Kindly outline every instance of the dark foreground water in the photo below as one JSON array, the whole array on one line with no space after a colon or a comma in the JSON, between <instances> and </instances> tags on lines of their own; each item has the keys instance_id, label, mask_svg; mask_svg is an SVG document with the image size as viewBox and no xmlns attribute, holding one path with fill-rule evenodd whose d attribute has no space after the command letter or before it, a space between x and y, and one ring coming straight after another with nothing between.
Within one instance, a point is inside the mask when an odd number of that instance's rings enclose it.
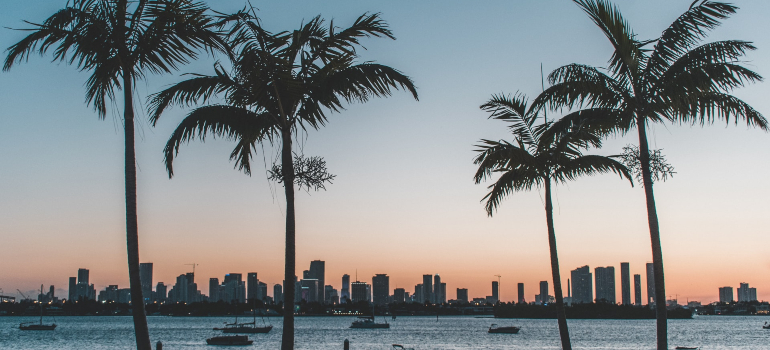
<instances>
[{"instance_id":1,"label":"dark foreground water","mask_svg":"<svg viewBox=\"0 0 770 350\"><path fill-rule=\"evenodd\" d=\"M376 349L392 349L391 344L397 343L416 350L455 349L560 349L556 320L517 320L465 317L445 317L439 318L402 316L391 322L391 329L348 329L354 317L301 317L296 319L296 349L342 349L344 339L350 339L351 350ZM35 321L35 317L0 317L0 349L130 349L135 346L131 317L56 317L58 328L54 331L19 331L18 322ZM700 316L690 320L669 320L669 341L671 349L677 346L698 346L702 349L770 349L770 330L763 330L761 326L769 317ZM655 349L655 320L568 320L574 349ZM158 340L163 342L165 350L229 348L206 345L205 338L221 334L211 329L233 319L216 317L148 317L153 346ZM280 349L281 318L272 318L273 329L270 333L249 335L255 341L253 346L232 348L257 349ZM487 328L493 323L522 326L520 334L487 334ZM53 321L49 317L44 322Z\"/></svg>"}]
</instances>

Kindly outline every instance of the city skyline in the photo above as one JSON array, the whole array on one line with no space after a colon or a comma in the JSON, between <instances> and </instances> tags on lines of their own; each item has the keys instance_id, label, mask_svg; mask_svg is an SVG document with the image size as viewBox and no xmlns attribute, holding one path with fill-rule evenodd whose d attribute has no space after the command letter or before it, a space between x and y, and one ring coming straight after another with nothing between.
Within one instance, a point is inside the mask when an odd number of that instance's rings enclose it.
<instances>
[{"instance_id":1,"label":"city skyline","mask_svg":"<svg viewBox=\"0 0 770 350\"><path fill-rule=\"evenodd\" d=\"M345 5L301 2L260 4L259 14L272 29L289 29L319 13L342 24L367 11L381 12L399 40L367 42L362 57L397 67L416 81L421 101L416 103L404 94L355 106L331 117L328 127L301 142L305 154L324 156L332 173L339 175L326 192L298 193L297 276L314 258L326 261L326 279L336 284L343 273L368 277L387 272L391 288L414 289L424 271L439 271L449 291L467 287L470 297L489 295L490 281L501 275L501 300L516 300L516 283L525 283L528 302L543 279L552 285L541 202L537 191L512 195L490 219L479 202L487 189L472 182L474 146L479 138L510 139L497 120L491 122L478 106L492 94L524 92L533 97L540 91L540 63L545 72L572 61L604 67L611 48L579 9L568 1L511 2L495 1L439 9L426 3L363 1ZM83 100L84 73L35 55L0 78L0 179L0 231L2 235L0 282L3 293L37 291L40 283L67 286L71 271L89 265L98 291L110 285L126 285L121 125L114 112L101 122ZM766 241L769 186L764 179L770 157L770 135L740 126L718 124L704 128L674 125L656 126L651 131L653 148L661 148L678 173L655 187L659 207L668 295L705 302L718 300L717 288L749 281L764 301L770 299L770 260L759 242ZM175 164L176 177L168 181L160 153L169 135L187 109L175 108L155 129L148 125L143 111L138 117L140 261L155 262L154 279L171 284L190 262L199 262L197 275L220 278L231 271L258 272L271 286L283 280L283 216L279 185L267 182L260 167L251 178L233 169L227 158L233 144L219 139L184 146ZM642 191L609 176L599 176L556 188L555 213L562 278L566 287L569 271L580 266L618 266L619 262L630 262L630 275L641 274L643 290L647 286L645 264L651 261ZM727 38L753 41L759 49L746 57L766 78L770 64L770 26L762 15L770 12L767 1L737 1L740 11L708 36L707 42ZM654 37L692 2L690 1L616 2L643 39ZM62 0L40 0L34 8L22 0L6 0L0 18L1 27L25 27L21 20L40 21L62 6ZM154 77L136 88L142 105L147 95L180 80L183 72L210 73L214 58L204 57L171 75ZM767 116L770 111L767 82L734 92ZM608 138L600 154L615 154L634 137ZM22 32L0 30L0 46L4 49L21 39ZM219 1L210 5L224 13L242 8L243 1ZM424 43L445 40L448 32L461 47L426 48ZM506 46L487 34L492 32L511 33ZM753 165L738 181L724 182L747 164ZM267 146L265 157L268 166L275 153ZM558 19L562 25L553 27L541 19ZM198 280L199 288L208 289L208 280ZM539 55L521 55L537 48ZM416 154L433 154L429 160Z\"/></svg>"}]
</instances>

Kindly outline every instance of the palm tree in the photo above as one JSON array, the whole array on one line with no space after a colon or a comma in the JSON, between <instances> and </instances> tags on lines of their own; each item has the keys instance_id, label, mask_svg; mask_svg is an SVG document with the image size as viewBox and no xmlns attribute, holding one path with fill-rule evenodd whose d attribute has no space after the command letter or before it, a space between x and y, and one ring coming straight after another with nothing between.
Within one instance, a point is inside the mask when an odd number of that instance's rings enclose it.
<instances>
[{"instance_id":1,"label":"palm tree","mask_svg":"<svg viewBox=\"0 0 770 350\"><path fill-rule=\"evenodd\" d=\"M649 124L669 121L674 123L711 124L717 119L732 120L745 120L748 125L768 129L767 119L743 101L731 95L730 91L749 82L762 81L761 76L741 65L738 59L754 47L750 42L731 40L701 43L706 34L735 12L738 7L728 4L705 0L697 0L655 40L639 40L618 9L606 0L573 0L592 20L610 41L614 49L607 71L585 65L571 64L558 68L549 75L551 86L533 104L536 109L547 105L551 108L585 106L584 114L594 116L606 131L625 133L636 127L638 134L642 181L645 193L653 259L657 328L657 349L667 349L667 341L664 273L660 232L653 192L653 175L650 168L650 152L646 132Z\"/></svg>"},{"instance_id":2,"label":"palm tree","mask_svg":"<svg viewBox=\"0 0 770 350\"><path fill-rule=\"evenodd\" d=\"M595 155L583 155L580 148L601 147L601 140L593 132L596 128L588 124L589 120L579 112L573 113L556 122L545 121L536 126L538 110L531 107L527 110L527 98L522 95L514 96L495 95L479 108L491 113L490 118L500 119L511 123L510 128L514 136L515 142L482 140L477 150L479 154L473 162L479 166L474 178L477 184L491 177L494 172L500 174L496 182L488 187L490 191L482 200L486 200L486 211L490 217L500 204L501 200L516 191L530 191L533 186L545 188L545 206L552 274L560 335L563 350L571 350L571 345L564 307L553 217L553 208L551 198L552 184L564 183L579 176L613 172L632 181L631 176L625 166L612 158Z\"/></svg>"},{"instance_id":3,"label":"palm tree","mask_svg":"<svg viewBox=\"0 0 770 350\"><path fill-rule=\"evenodd\" d=\"M115 90L122 90L124 105L126 225L127 251L131 294L133 298L132 310L138 350L151 348L142 294L139 271L134 124L133 87L136 81L145 77L146 73L168 73L197 56L198 49L209 48L223 49L224 43L215 31L209 30L213 20L206 14L207 8L202 3L185 0L74 0L40 24L25 22L33 27L25 38L8 48L8 53L3 69L7 71L16 63L27 60L34 50L44 55L49 49L53 51L53 60L66 62L92 74L86 84L86 99L88 104L93 105L100 119L105 119L107 100L116 100Z\"/></svg>"},{"instance_id":4,"label":"palm tree","mask_svg":"<svg viewBox=\"0 0 770 350\"><path fill-rule=\"evenodd\" d=\"M320 129L327 121L327 114L343 110L343 103L366 102L371 98L389 96L392 89L408 89L417 100L417 92L411 79L391 67L369 62L356 63L359 40L365 37L384 37L395 39L388 27L378 14L363 14L350 27L340 30L332 24L326 27L322 18L316 17L292 32L272 33L263 28L258 18L251 12L244 10L222 19L229 29L228 36L238 53L233 57L231 74L226 73L220 64L215 65L215 74L208 76L200 75L177 84L156 94L150 102L151 120L155 124L164 110L171 104L189 105L206 102L215 95L222 95L226 104L202 106L192 111L179 125L168 141L165 150L165 160L169 176L173 176L172 162L181 144L197 137L204 140L206 134L232 139L237 142L230 159L237 160L239 169L247 174L251 173L250 160L259 142L281 141L281 165L274 168L279 181L284 184L286 203L285 279L284 322L281 349L294 349L294 316L293 303L295 271L295 230L294 185L319 179L307 179L295 169L292 147L292 137L298 130L307 128Z\"/></svg>"}]
</instances>

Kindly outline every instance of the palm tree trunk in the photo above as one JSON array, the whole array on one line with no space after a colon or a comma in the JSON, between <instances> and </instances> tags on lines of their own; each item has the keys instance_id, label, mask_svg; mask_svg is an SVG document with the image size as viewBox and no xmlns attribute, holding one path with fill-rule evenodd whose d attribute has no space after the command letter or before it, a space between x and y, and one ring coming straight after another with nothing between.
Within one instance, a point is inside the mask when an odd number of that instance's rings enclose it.
<instances>
[{"instance_id":1,"label":"palm tree trunk","mask_svg":"<svg viewBox=\"0 0 770 350\"><path fill-rule=\"evenodd\" d=\"M281 350L294 350L294 306L295 284L295 219L294 196L293 179L294 181L294 168L292 154L291 126L282 131L282 173L285 191L286 207L286 233L285 254L284 299L283 303L284 307L284 314Z\"/></svg>"},{"instance_id":2,"label":"palm tree trunk","mask_svg":"<svg viewBox=\"0 0 770 350\"><path fill-rule=\"evenodd\" d=\"M653 262L655 294L654 301L656 309L657 329L657 350L667 350L667 315L663 261L659 227L653 191L653 186L651 175L649 153L649 148L646 135L646 122L645 117L641 116L637 118L637 127L639 135L640 151L640 160L647 207L648 221L650 232Z\"/></svg>"},{"instance_id":3,"label":"palm tree trunk","mask_svg":"<svg viewBox=\"0 0 770 350\"><path fill-rule=\"evenodd\" d=\"M126 207L126 233L130 291L132 297L131 303L137 348L139 350L151 350L151 347L140 278L139 263L138 232L137 201L136 186L137 188L136 167L134 117L132 89L132 83L130 74L125 72L131 71L124 68L123 75L124 87L124 105L125 153L125 185Z\"/></svg>"},{"instance_id":4,"label":"palm tree trunk","mask_svg":"<svg viewBox=\"0 0 770 350\"><path fill-rule=\"evenodd\" d=\"M548 233L552 274L553 280L558 323L561 341L563 350L571 350L571 344L564 306L557 250L553 217L553 208L551 198L551 189L550 178L545 177L545 205ZM541 298L548 297L541 295Z\"/></svg>"}]
</instances>

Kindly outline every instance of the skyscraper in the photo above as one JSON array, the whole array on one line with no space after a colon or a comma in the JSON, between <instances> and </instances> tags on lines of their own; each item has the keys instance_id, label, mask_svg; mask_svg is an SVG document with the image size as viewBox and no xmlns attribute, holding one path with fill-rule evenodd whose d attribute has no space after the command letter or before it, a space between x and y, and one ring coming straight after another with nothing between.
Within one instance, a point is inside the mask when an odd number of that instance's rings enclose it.
<instances>
[{"instance_id":1,"label":"skyscraper","mask_svg":"<svg viewBox=\"0 0 770 350\"><path fill-rule=\"evenodd\" d=\"M384 305L388 303L389 291L389 277L385 274L377 274L372 277L372 282L373 300L374 304L380 305Z\"/></svg>"},{"instance_id":2,"label":"skyscraper","mask_svg":"<svg viewBox=\"0 0 770 350\"><path fill-rule=\"evenodd\" d=\"M647 305L655 304L655 292L654 271L654 267L653 263L646 263L647 283Z\"/></svg>"},{"instance_id":3,"label":"skyscraper","mask_svg":"<svg viewBox=\"0 0 770 350\"><path fill-rule=\"evenodd\" d=\"M223 282L224 288L224 296L223 300L228 303L237 302L241 303L245 302L246 296L246 286L242 278L242 274L238 273L231 273L225 275Z\"/></svg>"},{"instance_id":4,"label":"skyscraper","mask_svg":"<svg viewBox=\"0 0 770 350\"><path fill-rule=\"evenodd\" d=\"M444 303L445 301L445 297L442 293L441 288L442 283L439 274L435 274L434 278L434 282L433 284L434 288L433 303L440 304Z\"/></svg>"},{"instance_id":5,"label":"skyscraper","mask_svg":"<svg viewBox=\"0 0 770 350\"><path fill-rule=\"evenodd\" d=\"M499 282L497 281L492 281L492 298L493 298L495 302L499 301Z\"/></svg>"},{"instance_id":6,"label":"skyscraper","mask_svg":"<svg viewBox=\"0 0 770 350\"><path fill-rule=\"evenodd\" d=\"M325 261L315 260L311 261L309 271L309 278L318 279L317 294L319 302L324 302L325 298Z\"/></svg>"},{"instance_id":7,"label":"skyscraper","mask_svg":"<svg viewBox=\"0 0 770 350\"><path fill-rule=\"evenodd\" d=\"M347 273L342 276L342 284L340 298L340 302L342 303L346 303L351 300L350 289L350 277Z\"/></svg>"},{"instance_id":8,"label":"skyscraper","mask_svg":"<svg viewBox=\"0 0 770 350\"><path fill-rule=\"evenodd\" d=\"M224 297L219 295L219 290L220 284L218 278L210 278L209 287L209 302L215 303L216 302L222 299Z\"/></svg>"},{"instance_id":9,"label":"skyscraper","mask_svg":"<svg viewBox=\"0 0 770 350\"><path fill-rule=\"evenodd\" d=\"M258 299L258 290L259 286L258 273L256 272L247 273L247 294L246 299L251 302Z\"/></svg>"},{"instance_id":10,"label":"skyscraper","mask_svg":"<svg viewBox=\"0 0 770 350\"><path fill-rule=\"evenodd\" d=\"M144 300L145 304L150 303L152 300L153 271L153 263L139 263L140 273L140 279L142 292L142 296Z\"/></svg>"},{"instance_id":11,"label":"skyscraper","mask_svg":"<svg viewBox=\"0 0 770 350\"><path fill-rule=\"evenodd\" d=\"M549 291L548 282L546 281L540 281L540 298L541 304L546 304L548 303L550 298L548 293Z\"/></svg>"},{"instance_id":12,"label":"skyscraper","mask_svg":"<svg viewBox=\"0 0 770 350\"><path fill-rule=\"evenodd\" d=\"M630 267L628 262L621 262L620 268L621 270L621 287L622 305L631 305L631 297L630 274Z\"/></svg>"},{"instance_id":13,"label":"skyscraper","mask_svg":"<svg viewBox=\"0 0 770 350\"><path fill-rule=\"evenodd\" d=\"M78 271L78 283L83 283L87 285L89 284L89 275L90 273L88 269L83 268L79 268Z\"/></svg>"},{"instance_id":14,"label":"skyscraper","mask_svg":"<svg viewBox=\"0 0 770 350\"><path fill-rule=\"evenodd\" d=\"M77 300L77 278L75 277L69 277L69 283L68 298L68 302L73 302Z\"/></svg>"},{"instance_id":15,"label":"skyscraper","mask_svg":"<svg viewBox=\"0 0 770 350\"><path fill-rule=\"evenodd\" d=\"M308 278L306 279L302 279L300 282L302 290L302 298L308 302L317 302L321 303L324 301L320 299L319 290L318 286L320 282L316 279L312 278Z\"/></svg>"},{"instance_id":16,"label":"skyscraper","mask_svg":"<svg viewBox=\"0 0 770 350\"><path fill-rule=\"evenodd\" d=\"M398 288L394 289L393 299L395 299L393 301L398 303L402 303L406 302L406 293L404 288Z\"/></svg>"},{"instance_id":17,"label":"skyscraper","mask_svg":"<svg viewBox=\"0 0 770 350\"><path fill-rule=\"evenodd\" d=\"M283 298L282 285L278 284L275 284L273 288L273 294L274 302L278 303L283 301Z\"/></svg>"},{"instance_id":18,"label":"skyscraper","mask_svg":"<svg viewBox=\"0 0 770 350\"><path fill-rule=\"evenodd\" d=\"M596 300L608 302L612 304L616 304L615 277L615 271L613 266L606 267L599 267L595 268Z\"/></svg>"},{"instance_id":19,"label":"skyscraper","mask_svg":"<svg viewBox=\"0 0 770 350\"><path fill-rule=\"evenodd\" d=\"M756 288L750 288L748 283L742 282L741 281L740 286L737 290L737 302L746 302L757 301Z\"/></svg>"},{"instance_id":20,"label":"skyscraper","mask_svg":"<svg viewBox=\"0 0 770 350\"><path fill-rule=\"evenodd\" d=\"M415 285L414 300L414 302L417 302L422 304L425 300L424 294L424 289L422 284L417 284L419 285Z\"/></svg>"},{"instance_id":21,"label":"skyscraper","mask_svg":"<svg viewBox=\"0 0 770 350\"><path fill-rule=\"evenodd\" d=\"M585 303L593 303L593 277L590 272L590 268L586 265L571 271L572 299L572 304Z\"/></svg>"},{"instance_id":22,"label":"skyscraper","mask_svg":"<svg viewBox=\"0 0 770 350\"><path fill-rule=\"evenodd\" d=\"M465 303L466 303L469 301L468 296L468 290L465 288L457 288L457 295L456 299Z\"/></svg>"},{"instance_id":23,"label":"skyscraper","mask_svg":"<svg viewBox=\"0 0 770 350\"><path fill-rule=\"evenodd\" d=\"M634 278L635 298L635 305L637 306L641 306L642 304L641 280L641 278L640 274L634 274Z\"/></svg>"},{"instance_id":24,"label":"skyscraper","mask_svg":"<svg viewBox=\"0 0 770 350\"><path fill-rule=\"evenodd\" d=\"M367 283L358 281L351 283L351 292L352 296L351 301L355 303L355 302L364 301L368 300L367 293Z\"/></svg>"},{"instance_id":25,"label":"skyscraper","mask_svg":"<svg viewBox=\"0 0 770 350\"><path fill-rule=\"evenodd\" d=\"M158 282L155 288L154 296L154 300L160 303L165 302L167 299L167 288L163 282Z\"/></svg>"},{"instance_id":26,"label":"skyscraper","mask_svg":"<svg viewBox=\"0 0 770 350\"><path fill-rule=\"evenodd\" d=\"M719 288L719 301L723 303L729 303L734 301L733 295L733 288L728 286L723 287Z\"/></svg>"},{"instance_id":27,"label":"skyscraper","mask_svg":"<svg viewBox=\"0 0 770 350\"><path fill-rule=\"evenodd\" d=\"M523 303L527 302L525 300L524 283L518 283L517 287L518 291L518 300L517 298L518 303Z\"/></svg>"},{"instance_id":28,"label":"skyscraper","mask_svg":"<svg viewBox=\"0 0 770 350\"><path fill-rule=\"evenodd\" d=\"M433 303L433 294L432 279L432 275L428 274L424 275L423 276L423 291L422 296L424 300L420 302L424 302L426 301L430 303Z\"/></svg>"}]
</instances>

